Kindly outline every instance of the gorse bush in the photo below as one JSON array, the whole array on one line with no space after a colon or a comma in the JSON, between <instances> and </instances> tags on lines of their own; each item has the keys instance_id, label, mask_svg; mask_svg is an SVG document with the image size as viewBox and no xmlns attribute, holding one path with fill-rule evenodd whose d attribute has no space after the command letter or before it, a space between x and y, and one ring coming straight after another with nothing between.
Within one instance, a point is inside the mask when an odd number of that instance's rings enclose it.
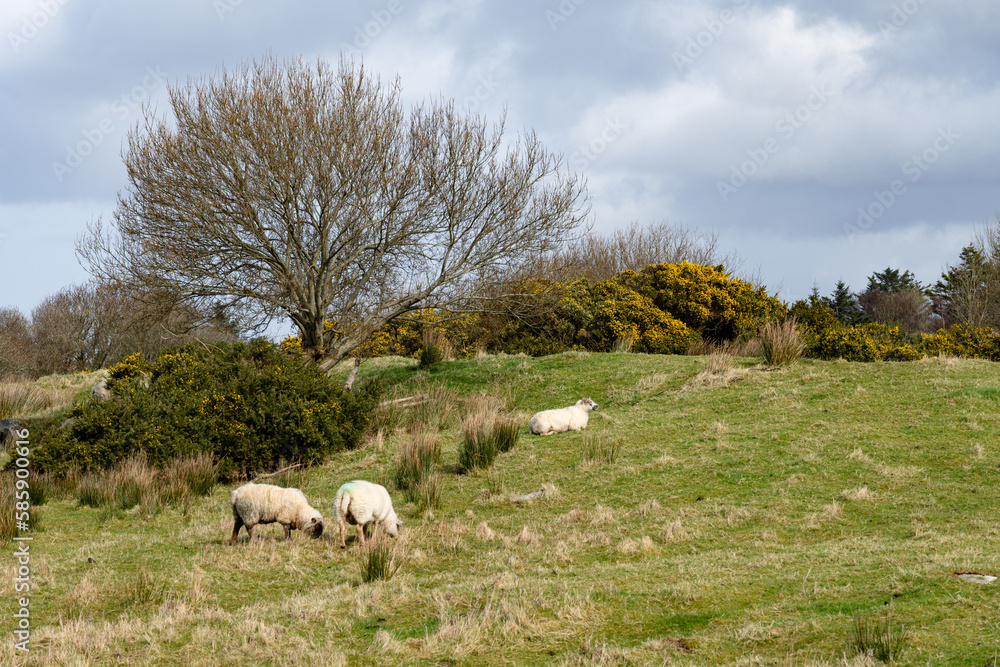
<instances>
[{"instance_id":1,"label":"gorse bush","mask_svg":"<svg viewBox=\"0 0 1000 667\"><path fill-rule=\"evenodd\" d=\"M358 386L349 394L313 365L286 355L264 339L248 343L224 344L209 348L191 345L172 352L164 352L150 364L133 357L113 369L115 385L111 399L102 403L86 402L72 409L73 424L64 430L50 425L40 430L33 460L38 470L61 472L76 464L84 473L109 468L142 451L152 467L163 468L176 458L204 453L213 456L223 477L250 476L277 468L283 461L307 464L320 462L333 453L357 445L375 410L381 389L377 381ZM140 373L148 367L148 378Z\"/></svg>"}]
</instances>

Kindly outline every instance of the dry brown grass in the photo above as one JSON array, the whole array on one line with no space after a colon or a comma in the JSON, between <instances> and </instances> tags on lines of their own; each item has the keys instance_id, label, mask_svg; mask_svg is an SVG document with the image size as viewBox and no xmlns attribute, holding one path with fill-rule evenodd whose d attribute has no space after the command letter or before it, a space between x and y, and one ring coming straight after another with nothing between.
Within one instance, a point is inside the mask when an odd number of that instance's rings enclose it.
<instances>
[{"instance_id":1,"label":"dry brown grass","mask_svg":"<svg viewBox=\"0 0 1000 667\"><path fill-rule=\"evenodd\" d=\"M723 354L735 357L756 357L760 355L760 341L755 339L747 341L728 341L716 342L703 340L691 345L687 351L687 354L693 356L705 356L715 354Z\"/></svg>"},{"instance_id":2,"label":"dry brown grass","mask_svg":"<svg viewBox=\"0 0 1000 667\"><path fill-rule=\"evenodd\" d=\"M108 374L105 370L96 372L48 376L39 379L33 382L8 382L0 383L0 419L21 418L46 415L52 412L64 410L71 406L76 395L83 390L88 389L97 381Z\"/></svg>"},{"instance_id":3,"label":"dry brown grass","mask_svg":"<svg viewBox=\"0 0 1000 667\"><path fill-rule=\"evenodd\" d=\"M141 514L149 516L155 514L165 505L187 504L196 497L207 495L215 485L219 466L213 462L212 455L205 453L177 459L162 470L150 466L143 452L131 456L111 470L80 476L76 492L80 505L115 510L129 510L138 507Z\"/></svg>"},{"instance_id":4,"label":"dry brown grass","mask_svg":"<svg viewBox=\"0 0 1000 667\"><path fill-rule=\"evenodd\" d=\"M761 347L761 357L766 364L774 366L786 366L795 362L801 355L805 348L805 343L799 330L797 321L794 317L781 322L768 322L759 328L759 339Z\"/></svg>"}]
</instances>

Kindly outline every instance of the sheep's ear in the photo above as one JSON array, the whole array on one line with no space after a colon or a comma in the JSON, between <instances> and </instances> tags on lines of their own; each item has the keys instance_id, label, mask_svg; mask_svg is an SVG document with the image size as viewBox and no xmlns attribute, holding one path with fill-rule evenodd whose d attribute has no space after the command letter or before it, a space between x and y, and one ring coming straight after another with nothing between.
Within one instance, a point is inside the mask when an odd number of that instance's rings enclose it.
<instances>
[{"instance_id":1,"label":"sheep's ear","mask_svg":"<svg viewBox=\"0 0 1000 667\"><path fill-rule=\"evenodd\" d=\"M403 525L404 523L405 522L401 519L399 518L398 517L396 521L397 525Z\"/></svg>"}]
</instances>

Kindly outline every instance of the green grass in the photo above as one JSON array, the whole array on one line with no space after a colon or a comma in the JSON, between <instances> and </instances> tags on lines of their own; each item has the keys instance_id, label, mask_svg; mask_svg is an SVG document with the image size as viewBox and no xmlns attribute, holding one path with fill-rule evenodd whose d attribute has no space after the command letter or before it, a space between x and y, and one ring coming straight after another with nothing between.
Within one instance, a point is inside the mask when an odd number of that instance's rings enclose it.
<instances>
[{"instance_id":1,"label":"green grass","mask_svg":"<svg viewBox=\"0 0 1000 667\"><path fill-rule=\"evenodd\" d=\"M229 487L219 487L182 509L169 507L150 517L78 506L74 500L53 498L37 510L41 520L33 542L32 655L15 663L9 644L0 651L3 664L328 664L833 665L851 660L858 618L881 618L891 600L892 624L906 629L906 640L898 664L983 666L1000 646L998 585L975 585L957 579L955 571L1000 572L1000 411L997 410L997 364L970 360L856 364L802 360L782 371L749 370L754 360L734 359L733 370L696 382L706 360L697 357L570 353L534 359L517 355L438 363L430 372L415 369L415 361L388 358L362 365L362 376L383 372L400 397L425 393L431 384L458 401L484 390L507 398L522 424L536 411L592 397L601 407L583 433L525 436L488 471L458 474L461 404L434 425L443 458L433 471L440 491L436 510L426 513L389 485L404 527L394 544L407 557L392 579L364 582L359 565L365 557L349 532L348 550L336 548L336 529L313 541L295 532L288 543L277 526L258 528L263 540L230 547ZM412 438L401 425L437 419L429 411L418 420L399 419L400 429L303 474L301 489L330 522L339 485L352 479L391 480L399 449ZM621 444L614 462L597 464L585 456L587 438ZM530 503L506 503L506 497L537 491L544 483L560 490Z\"/></svg>"}]
</instances>

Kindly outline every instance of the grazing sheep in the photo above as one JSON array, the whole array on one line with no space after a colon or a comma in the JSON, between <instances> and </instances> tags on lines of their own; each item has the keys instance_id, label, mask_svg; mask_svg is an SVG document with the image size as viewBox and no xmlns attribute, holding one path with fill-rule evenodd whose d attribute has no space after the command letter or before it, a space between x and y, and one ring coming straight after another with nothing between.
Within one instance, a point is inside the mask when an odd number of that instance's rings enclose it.
<instances>
[{"instance_id":1,"label":"grazing sheep","mask_svg":"<svg viewBox=\"0 0 1000 667\"><path fill-rule=\"evenodd\" d=\"M281 523L285 530L285 538L290 540L292 527L314 538L320 537L323 532L323 517L318 511L310 506L300 489L279 487L273 485L248 483L232 491L231 497L234 525L231 542L235 546L240 527L245 525L251 542L254 538L252 529L258 524Z\"/></svg>"},{"instance_id":2,"label":"grazing sheep","mask_svg":"<svg viewBox=\"0 0 1000 667\"><path fill-rule=\"evenodd\" d=\"M536 413L529 422L530 433L537 435L547 435L564 432L569 430L578 431L586 428L589 418L589 412L598 409L598 405L588 397L577 402L574 406L558 409L547 410Z\"/></svg>"},{"instance_id":3,"label":"grazing sheep","mask_svg":"<svg viewBox=\"0 0 1000 667\"><path fill-rule=\"evenodd\" d=\"M372 536L379 525L392 537L396 537L403 521L399 519L393 509L390 495L383 486L362 480L357 480L342 484L335 497L335 513L340 535L340 548L346 548L345 538L346 522L357 526L358 543L363 546L365 542L364 526L374 524Z\"/></svg>"}]
</instances>

